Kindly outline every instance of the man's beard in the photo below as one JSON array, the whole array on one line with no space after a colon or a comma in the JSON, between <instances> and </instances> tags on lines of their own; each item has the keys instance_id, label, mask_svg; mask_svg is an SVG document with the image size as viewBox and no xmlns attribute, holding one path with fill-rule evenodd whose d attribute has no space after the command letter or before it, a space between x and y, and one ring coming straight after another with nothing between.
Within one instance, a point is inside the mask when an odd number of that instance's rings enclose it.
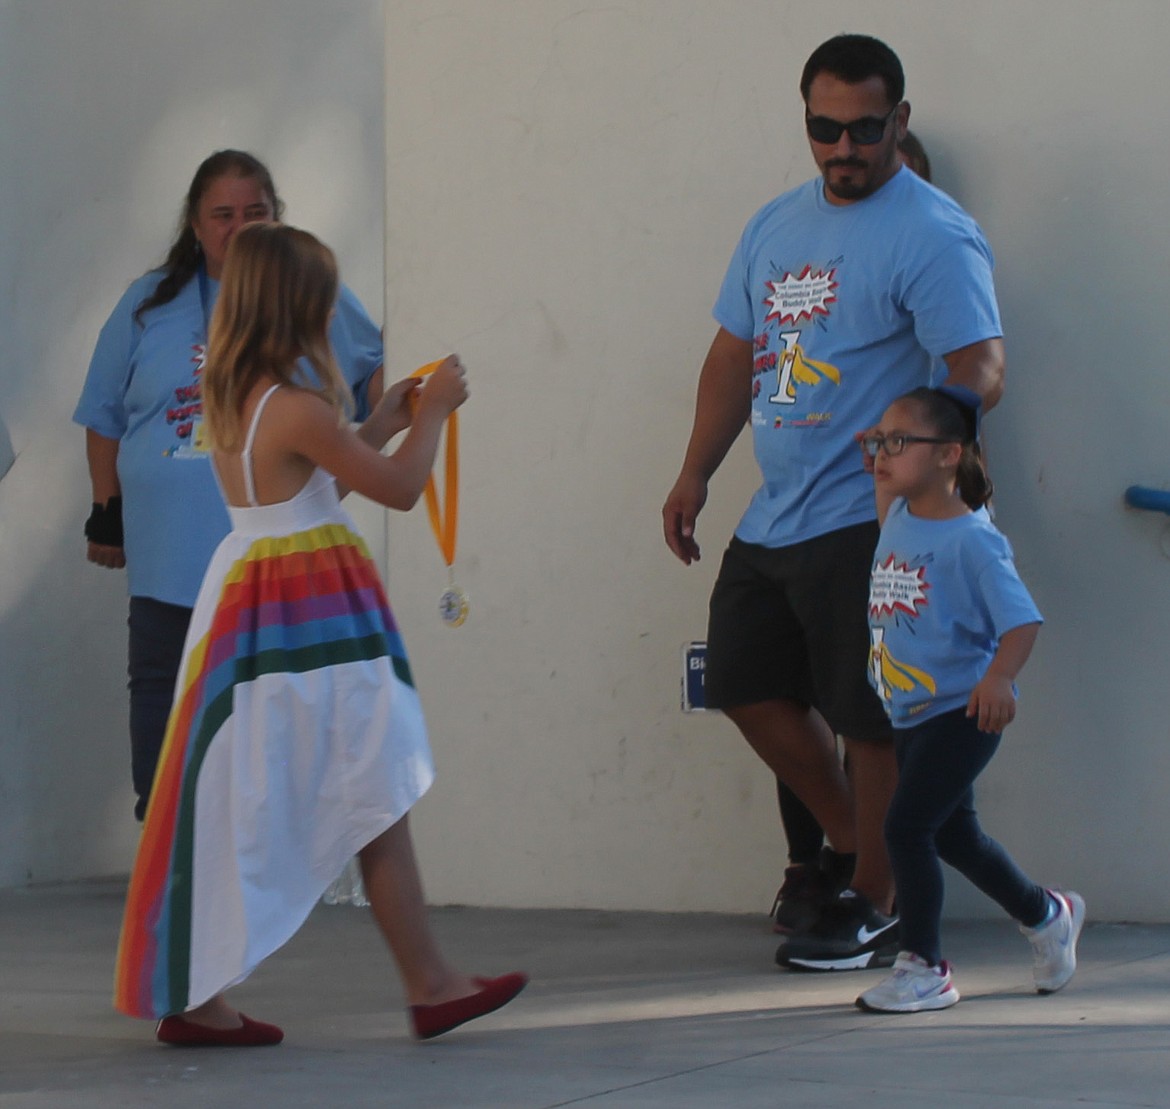
<instances>
[{"instance_id":1,"label":"man's beard","mask_svg":"<svg viewBox=\"0 0 1170 1109\"><path fill-rule=\"evenodd\" d=\"M823 173L826 188L836 197L843 200L855 200L867 196L873 189L868 177L857 178L870 169L869 164L849 159L826 162ZM834 178L830 175L834 169L846 169L858 171L851 179Z\"/></svg>"}]
</instances>

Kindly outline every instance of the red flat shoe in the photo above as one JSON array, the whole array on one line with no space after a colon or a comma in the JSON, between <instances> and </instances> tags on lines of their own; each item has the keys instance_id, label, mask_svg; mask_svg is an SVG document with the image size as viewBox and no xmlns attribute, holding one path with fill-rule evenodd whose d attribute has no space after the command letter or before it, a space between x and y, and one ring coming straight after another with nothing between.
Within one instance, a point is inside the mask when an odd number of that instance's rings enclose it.
<instances>
[{"instance_id":1,"label":"red flat shoe","mask_svg":"<svg viewBox=\"0 0 1170 1109\"><path fill-rule=\"evenodd\" d=\"M177 1046L231 1046L244 1047L263 1046L279 1044L284 1038L283 1030L274 1025L252 1020L240 1012L242 1026L234 1029L217 1029L191 1022L179 1015L168 1016L159 1021L155 1035L160 1042Z\"/></svg>"},{"instance_id":2,"label":"red flat shoe","mask_svg":"<svg viewBox=\"0 0 1170 1109\"><path fill-rule=\"evenodd\" d=\"M415 1036L421 1040L437 1037L469 1021L495 1011L505 1005L521 992L528 982L527 974L515 972L495 978L475 978L471 980L480 988L476 993L447 1002L434 1005L413 1005L409 1009Z\"/></svg>"}]
</instances>

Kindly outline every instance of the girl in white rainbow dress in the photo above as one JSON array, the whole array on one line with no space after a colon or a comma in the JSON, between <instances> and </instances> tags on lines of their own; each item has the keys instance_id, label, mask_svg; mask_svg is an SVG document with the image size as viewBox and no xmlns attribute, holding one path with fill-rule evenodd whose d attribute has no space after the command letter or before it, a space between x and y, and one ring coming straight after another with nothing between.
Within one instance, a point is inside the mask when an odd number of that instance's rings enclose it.
<instances>
[{"instance_id":1,"label":"girl in white rainbow dress","mask_svg":"<svg viewBox=\"0 0 1170 1109\"><path fill-rule=\"evenodd\" d=\"M158 1019L157 1038L170 1044L252 1046L281 1042L282 1030L238 1013L222 995L292 936L350 857L358 853L372 910L400 971L415 1036L428 1039L506 1004L527 982L518 972L491 979L468 977L447 964L430 930L406 814L434 778L425 725L402 642L373 561L338 497L351 488L393 509L411 508L430 474L444 421L467 397L465 371L455 355L445 360L424 385L413 379L394 385L356 433L345 422L347 392L328 346L327 329L339 285L334 255L307 232L276 224L250 224L237 233L227 254L202 385L205 420L233 529L214 554L195 607L164 746L130 886L119 950L114 1004L130 1016ZM392 436L410 426L401 446L387 457L379 452Z\"/></svg>"}]
</instances>

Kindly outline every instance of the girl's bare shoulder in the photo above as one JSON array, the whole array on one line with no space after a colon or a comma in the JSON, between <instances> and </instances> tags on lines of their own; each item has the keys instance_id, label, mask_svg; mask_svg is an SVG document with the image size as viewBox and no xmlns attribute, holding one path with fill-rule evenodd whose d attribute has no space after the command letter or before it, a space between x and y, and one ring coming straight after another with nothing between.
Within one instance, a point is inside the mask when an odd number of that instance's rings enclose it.
<instances>
[{"instance_id":1,"label":"girl's bare shoulder","mask_svg":"<svg viewBox=\"0 0 1170 1109\"><path fill-rule=\"evenodd\" d=\"M294 423L298 425L307 424L317 424L323 419L331 424L337 423L333 408L317 393L310 389L296 385L281 382L269 398L268 410L277 416L282 426ZM262 396L267 387L259 390L258 396Z\"/></svg>"}]
</instances>

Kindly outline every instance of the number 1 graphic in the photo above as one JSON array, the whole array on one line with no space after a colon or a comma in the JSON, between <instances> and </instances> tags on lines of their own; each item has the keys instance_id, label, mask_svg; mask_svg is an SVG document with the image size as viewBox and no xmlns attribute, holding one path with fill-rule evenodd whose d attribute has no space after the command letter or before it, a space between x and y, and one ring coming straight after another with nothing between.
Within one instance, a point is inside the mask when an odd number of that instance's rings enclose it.
<instances>
[{"instance_id":1,"label":"number 1 graphic","mask_svg":"<svg viewBox=\"0 0 1170 1109\"><path fill-rule=\"evenodd\" d=\"M794 404L796 400L795 392L791 382L793 366L795 360L800 331L791 331L778 334L778 338L784 345L784 349L778 369L778 386L776 394L768 399L771 403L784 404Z\"/></svg>"}]
</instances>

